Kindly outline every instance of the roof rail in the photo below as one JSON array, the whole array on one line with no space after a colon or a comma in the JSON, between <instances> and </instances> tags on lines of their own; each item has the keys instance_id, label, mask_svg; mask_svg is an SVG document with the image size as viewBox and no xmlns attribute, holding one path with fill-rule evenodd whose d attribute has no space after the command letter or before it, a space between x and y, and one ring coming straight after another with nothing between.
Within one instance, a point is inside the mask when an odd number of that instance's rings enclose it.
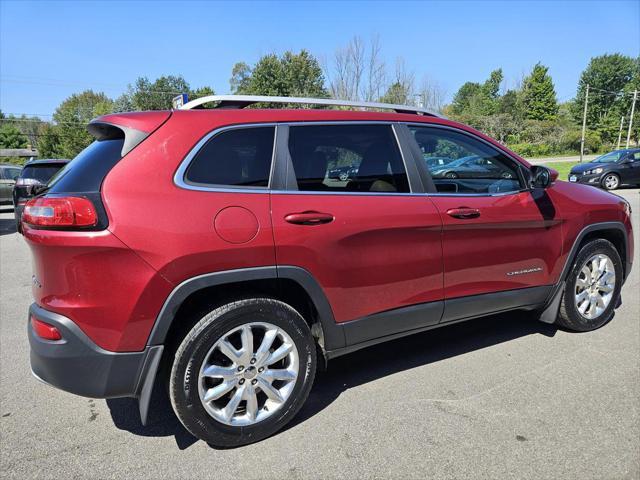
<instances>
[{"instance_id":1,"label":"roof rail","mask_svg":"<svg viewBox=\"0 0 640 480\"><path fill-rule=\"evenodd\" d=\"M195 99L186 103L178 108L182 110L188 110L200 107L201 105L214 102L219 104L214 108L229 109L240 109L256 103L276 103L299 104L351 107L391 110L400 113L418 114L443 118L441 115L424 108L404 105L370 102L364 102L343 100L329 99L273 96L237 95L211 95Z\"/></svg>"}]
</instances>

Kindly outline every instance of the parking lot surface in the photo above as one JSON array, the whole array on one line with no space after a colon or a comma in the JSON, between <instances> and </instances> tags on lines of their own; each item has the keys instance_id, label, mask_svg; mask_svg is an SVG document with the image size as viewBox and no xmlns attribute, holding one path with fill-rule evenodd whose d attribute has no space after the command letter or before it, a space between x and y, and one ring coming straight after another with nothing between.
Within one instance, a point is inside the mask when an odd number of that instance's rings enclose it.
<instances>
[{"instance_id":1,"label":"parking lot surface","mask_svg":"<svg viewBox=\"0 0 640 480\"><path fill-rule=\"evenodd\" d=\"M623 305L609 324L595 332L580 334L567 333L515 313L460 324L379 345L332 361L327 372L319 375L309 400L290 427L263 442L237 449L216 450L190 436L180 425L159 388L154 397L151 426L141 426L134 399L94 400L74 396L39 383L30 375L26 315L31 299L31 270L29 250L22 237L14 232L12 212L0 214L0 478L191 478L242 479L275 478L427 478L640 479L640 238L640 197L637 188L618 192L632 202L636 240L635 267L623 290Z\"/></svg>"}]
</instances>

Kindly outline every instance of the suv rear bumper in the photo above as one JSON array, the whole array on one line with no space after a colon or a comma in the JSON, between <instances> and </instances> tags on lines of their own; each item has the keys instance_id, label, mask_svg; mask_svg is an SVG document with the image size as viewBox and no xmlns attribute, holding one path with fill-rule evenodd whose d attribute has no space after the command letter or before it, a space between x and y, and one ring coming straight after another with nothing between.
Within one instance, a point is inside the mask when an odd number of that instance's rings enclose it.
<instances>
[{"instance_id":1,"label":"suv rear bumper","mask_svg":"<svg viewBox=\"0 0 640 480\"><path fill-rule=\"evenodd\" d=\"M57 341L44 340L35 334L28 320L28 333L31 349L30 358L32 372L38 379L54 387L79 395L93 398L140 397L144 390L150 390L150 386L145 388L145 380L150 376L155 378L155 372L163 347L147 347L144 351L120 353L107 351L96 345L76 324L66 317L41 308L33 303L29 310L29 320L33 316L57 328L62 335L62 339Z\"/></svg>"}]
</instances>

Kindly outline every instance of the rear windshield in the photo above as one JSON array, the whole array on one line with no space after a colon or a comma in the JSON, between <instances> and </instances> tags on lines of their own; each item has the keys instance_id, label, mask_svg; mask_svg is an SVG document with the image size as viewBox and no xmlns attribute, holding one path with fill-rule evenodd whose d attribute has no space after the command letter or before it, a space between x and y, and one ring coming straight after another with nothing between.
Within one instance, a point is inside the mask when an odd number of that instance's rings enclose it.
<instances>
[{"instance_id":1,"label":"rear windshield","mask_svg":"<svg viewBox=\"0 0 640 480\"><path fill-rule=\"evenodd\" d=\"M121 158L121 153L124 143L124 138L95 141L82 151L69 163L53 177L49 183L49 193L92 192L96 192L100 190L101 183L106 175Z\"/></svg>"},{"instance_id":2,"label":"rear windshield","mask_svg":"<svg viewBox=\"0 0 640 480\"><path fill-rule=\"evenodd\" d=\"M26 179L33 179L38 181L43 184L45 184L65 165L61 163L55 164L37 164L33 165L25 166L20 176L21 178Z\"/></svg>"}]
</instances>

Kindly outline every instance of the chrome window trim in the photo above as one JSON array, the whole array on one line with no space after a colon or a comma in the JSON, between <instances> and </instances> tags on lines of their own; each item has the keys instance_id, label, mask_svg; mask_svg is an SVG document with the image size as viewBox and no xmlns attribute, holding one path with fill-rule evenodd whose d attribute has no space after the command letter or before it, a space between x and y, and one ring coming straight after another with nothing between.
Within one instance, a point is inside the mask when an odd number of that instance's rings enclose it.
<instances>
[{"instance_id":1,"label":"chrome window trim","mask_svg":"<svg viewBox=\"0 0 640 480\"><path fill-rule=\"evenodd\" d=\"M186 190L210 192L264 194L272 193L281 194L322 195L346 195L383 196L423 196L429 193L414 191L414 187L407 165L407 159L404 154L395 126L402 125L409 125L405 122L400 122L384 120L375 120L363 121L351 120L347 121L333 120L331 121L309 121L254 123L247 123L227 125L214 129L201 138L189 151L179 165L173 178L174 184L178 187ZM386 125L390 127L393 133L398 151L402 160L409 186L410 192L369 192L325 191L271 190L277 157L277 136L279 126L317 126L321 125ZM184 177L189 166L202 147L213 137L228 130L254 127L274 127L273 149L270 172L270 176L267 187L253 187L214 185L196 185L185 182ZM433 125L426 122L424 123L415 123L415 125Z\"/></svg>"},{"instance_id":2,"label":"chrome window trim","mask_svg":"<svg viewBox=\"0 0 640 480\"><path fill-rule=\"evenodd\" d=\"M270 190L271 193L276 194L310 195L340 195L380 196L424 196L426 193L418 192L400 192L396 193L392 192L350 192L346 191L342 192L313 191L287 190Z\"/></svg>"},{"instance_id":3,"label":"chrome window trim","mask_svg":"<svg viewBox=\"0 0 640 480\"><path fill-rule=\"evenodd\" d=\"M240 124L228 125L214 129L199 140L189 151L179 165L173 178L174 184L180 188L187 190L212 192L235 193L269 193L276 159L275 158L277 130L278 123L272 122L270 123L262 123ZM211 184L211 185L187 183L184 178L191 163L200 150L204 147L209 140L217 135L229 130L252 128L257 127L274 127L271 163L269 173L268 185L264 187L248 187Z\"/></svg>"},{"instance_id":4,"label":"chrome window trim","mask_svg":"<svg viewBox=\"0 0 640 480\"><path fill-rule=\"evenodd\" d=\"M523 163L506 152L486 140L471 133L451 126L424 122L399 122L409 127L413 126L425 128L437 128L451 131L465 135L486 145L491 148L498 151L517 165L519 170L528 168ZM426 192L422 195L437 197L493 197L520 194L519 193L531 191L531 189L526 187L516 190L507 192L487 193L465 193L443 192ZM432 181L433 179L428 168L424 167ZM526 185L526 178L521 179ZM417 168L423 168L421 165Z\"/></svg>"}]
</instances>

